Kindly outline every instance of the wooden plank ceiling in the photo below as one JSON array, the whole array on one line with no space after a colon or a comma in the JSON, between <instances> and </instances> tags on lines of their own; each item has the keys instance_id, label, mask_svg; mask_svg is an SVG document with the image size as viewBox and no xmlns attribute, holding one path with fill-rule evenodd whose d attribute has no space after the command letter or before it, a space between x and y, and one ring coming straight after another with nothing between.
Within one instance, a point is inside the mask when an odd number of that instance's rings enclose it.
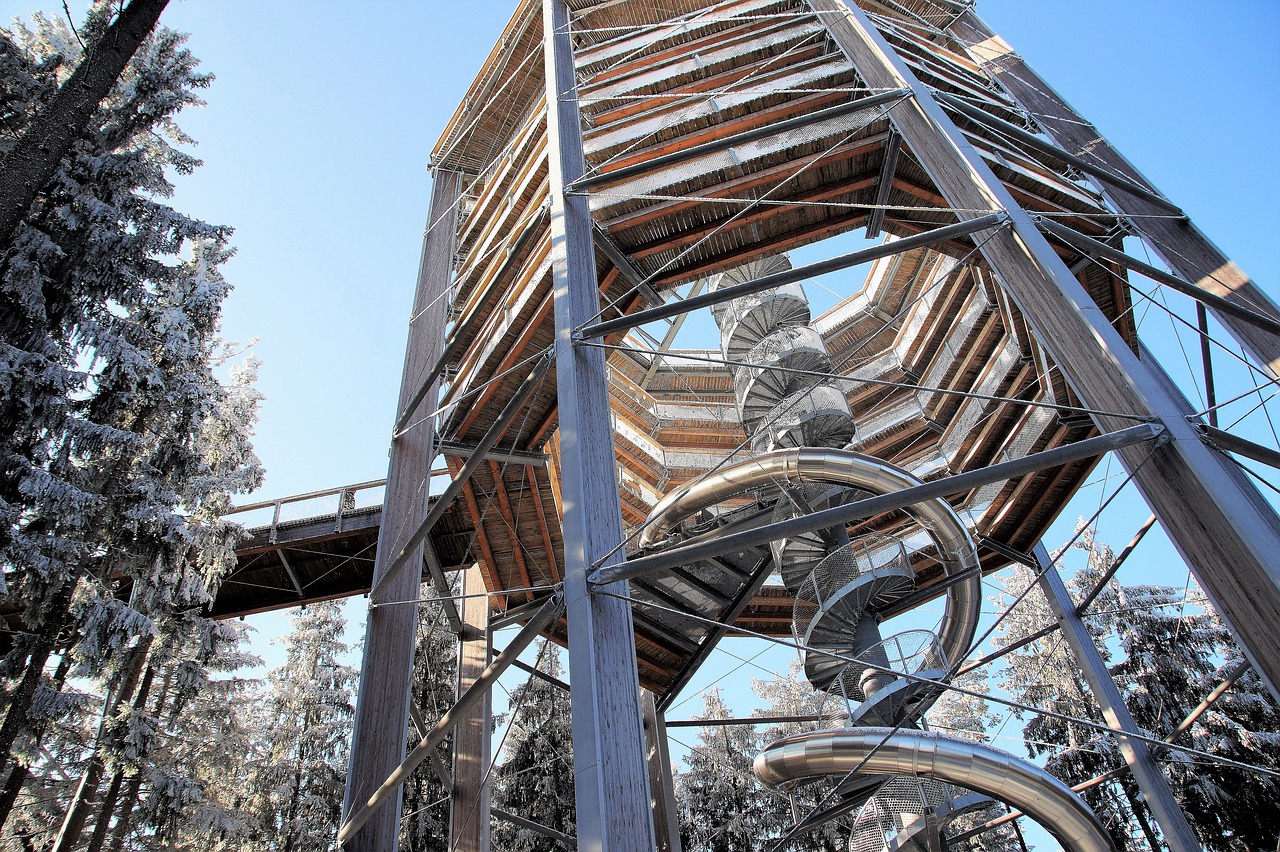
<instances>
[{"instance_id":1,"label":"wooden plank ceiling","mask_svg":"<svg viewBox=\"0 0 1280 852\"><path fill-rule=\"evenodd\" d=\"M874 224L896 238L977 215L949 210L910 150L900 146L886 118L894 104L822 114L871 95L805 3L794 0L573 2L579 89L590 190L604 319L668 298L684 286L761 257L784 253ZM965 240L877 261L868 276L844 280L842 301L815 320L841 375L861 380L844 384L858 427L857 447L932 480L1092 435L1089 418L1053 407L1078 404L1014 307ZM474 446L552 340L540 3L524 0L432 153L433 167L465 173L450 333L461 342L442 397L441 437ZM743 449L730 372L725 365L664 355L645 336L632 333L609 352L623 520L630 532L667 490ZM548 464L512 460L483 463L436 541L447 568L478 560L500 609L531 599L561 578L555 380L549 374L499 441L503 449L547 453ZM768 551L756 549L635 583L633 594L659 606L634 608L642 682L660 693L681 687L718 633L704 621L670 612L682 608L712 622L738 616L738 626L775 635L790 632L790 600L780 587L758 584L769 568ZM957 43L932 29L948 20L945 1L861 2L922 82L1025 127L1027 123ZM1113 244L1120 227L1093 190L1046 156L957 115L956 121L1022 205ZM976 531L1018 549L1032 546L1093 465L1083 462L953 496L953 502ZM1131 343L1135 340L1126 288L1114 269L1083 262L1079 279ZM746 497L715 523L739 523L768 507ZM690 159L642 165L719 139L734 143ZM922 551L915 559L922 588L940 580L937 563ZM908 520L898 512L870 520L863 528L900 533ZM984 568L999 568L1000 558L984 551ZM1044 402L1037 408L992 398ZM715 341L700 356L719 359Z\"/></svg>"}]
</instances>

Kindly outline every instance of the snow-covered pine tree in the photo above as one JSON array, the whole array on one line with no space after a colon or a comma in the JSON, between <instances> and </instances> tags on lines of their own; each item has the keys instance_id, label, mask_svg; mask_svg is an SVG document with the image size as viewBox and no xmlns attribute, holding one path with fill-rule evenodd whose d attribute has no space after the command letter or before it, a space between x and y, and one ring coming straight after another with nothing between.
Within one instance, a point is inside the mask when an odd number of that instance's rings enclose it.
<instances>
[{"instance_id":1,"label":"snow-covered pine tree","mask_svg":"<svg viewBox=\"0 0 1280 852\"><path fill-rule=\"evenodd\" d=\"M169 622L171 633L160 638L150 656L148 691L155 699L139 705L116 723L118 747L108 768L112 775L97 803L87 851L103 850L114 830L130 849L161 843L172 849L244 849L257 828L255 815L249 809L252 778L258 764L257 681L237 677L236 671L262 662L242 650L247 628L238 622L215 622L192 613L186 620ZM127 783L129 776L140 779L136 787Z\"/></svg>"},{"instance_id":2,"label":"snow-covered pine tree","mask_svg":"<svg viewBox=\"0 0 1280 852\"><path fill-rule=\"evenodd\" d=\"M991 712L989 703L980 696L988 691L988 678L982 670L974 670L953 678L952 684L968 692L951 691L944 693L928 712L926 719L929 728L945 734L957 736L983 743L990 742L989 730L999 722L999 717ZM1008 823L962 840L946 840L946 848L952 852L1021 852L1022 848L1014 823ZM949 824L946 832L949 838L978 827L1004 814L1007 809L994 803L988 806L960 816Z\"/></svg>"},{"instance_id":3,"label":"snow-covered pine tree","mask_svg":"<svg viewBox=\"0 0 1280 852\"><path fill-rule=\"evenodd\" d=\"M1064 640L1056 631L1006 655L1000 685L1019 703L1105 724ZM1023 738L1031 757L1043 756L1046 769L1071 785L1094 777L1124 764L1113 737L1094 728L1048 716L1015 711L1015 716L1024 721ZM1126 849L1140 833L1125 791L1113 780L1082 791L1082 796L1105 823L1118 849ZM1011 645L1055 622L1041 590L1033 587L1020 603L1007 612L993 639L998 648ZM1002 613L1034 582L1034 574L1025 566L1014 564L997 575L1001 593L992 600ZM1095 644L1106 654L1100 633L1095 633ZM1096 620L1085 619L1092 632L1099 630Z\"/></svg>"},{"instance_id":4,"label":"snow-covered pine tree","mask_svg":"<svg viewBox=\"0 0 1280 852\"><path fill-rule=\"evenodd\" d=\"M326 852L332 848L338 831L347 765L347 749L354 712L355 669L340 662L349 647L340 640L346 623L339 603L330 601L308 605L293 618L293 629L286 639L286 662L268 675L269 688L263 722L266 752L256 785L261 826L270 848L284 852Z\"/></svg>"},{"instance_id":5,"label":"snow-covered pine tree","mask_svg":"<svg viewBox=\"0 0 1280 852\"><path fill-rule=\"evenodd\" d=\"M442 604L431 600L436 597L431 583L423 583L419 595L424 601L419 610L419 622L415 645L412 695L427 725L439 718L450 708L455 698L457 674L457 642L445 618ZM450 791L430 767L424 765L406 781L403 788L400 848L406 852L448 852ZM447 740L438 751L442 755L450 754ZM417 745L418 738L411 736L407 745L411 748Z\"/></svg>"},{"instance_id":6,"label":"snow-covered pine tree","mask_svg":"<svg viewBox=\"0 0 1280 852\"><path fill-rule=\"evenodd\" d=\"M212 591L186 570L194 538L187 517L222 488L206 463L198 432L225 396L211 369L218 310L228 288L218 273L228 232L179 214L161 201L172 191L165 172L189 173L199 162L178 147L188 141L172 120L181 107L199 103L198 90L209 83L177 34L161 30L148 39L29 210L0 256L0 554L7 604L20 611L26 628L0 668L6 680L4 721L0 726L0 757L10 781L16 778L9 758L15 744L30 749L41 726L31 712L39 691L52 689L44 674L54 652L70 646L77 676L97 677L107 691L131 668L124 660L166 607L200 605ZM79 44L59 21L36 16L30 26L18 25L0 37L0 91L6 101L7 140L21 133L79 56ZM110 4L102 2L91 13L85 33L91 42L108 20ZM117 591L132 584L137 608L119 602ZM259 476L254 459L237 476L243 485ZM174 262L184 247L196 246L192 261Z\"/></svg>"},{"instance_id":7,"label":"snow-covered pine tree","mask_svg":"<svg viewBox=\"0 0 1280 852\"><path fill-rule=\"evenodd\" d=\"M769 846L778 837L779 827L790 824L790 809L786 802L758 785L751 768L762 743L753 728L747 725L708 726L699 729L699 743L692 748L685 761L688 771L681 772L676 779L676 795L680 818L682 847L689 852L749 852ZM704 712L695 718L710 720L730 718L731 713L717 688L706 692Z\"/></svg>"},{"instance_id":8,"label":"snow-covered pine tree","mask_svg":"<svg viewBox=\"0 0 1280 852\"><path fill-rule=\"evenodd\" d=\"M814 689L804 675L799 656L793 658L787 675L768 680L752 679L751 690L768 702L767 706L754 712L758 716L823 716L823 721L803 722L785 722L760 727L756 742L762 746L787 736L821 728L841 726L846 722L848 709L843 697ZM797 789L789 795L761 788L762 795L775 798L774 807L764 812L778 822L770 828L769 835L776 837L787 833L793 823L792 802L796 813L802 816L818 805L833 784L815 783ZM832 821L818 829L798 836L789 843L787 848L799 852L836 852L847 846L847 826L841 821Z\"/></svg>"},{"instance_id":9,"label":"snow-covered pine tree","mask_svg":"<svg viewBox=\"0 0 1280 852\"><path fill-rule=\"evenodd\" d=\"M531 675L525 683L512 690L510 728L503 750L503 762L496 768L493 806L571 836L575 834L575 807L573 773L572 729L568 694L553 684ZM560 844L550 838L501 820L494 820L492 847L503 852L560 852ZM537 668L552 677L561 675L561 665L556 647L544 641L539 646Z\"/></svg>"},{"instance_id":10,"label":"snow-covered pine tree","mask_svg":"<svg viewBox=\"0 0 1280 852\"><path fill-rule=\"evenodd\" d=\"M144 37L150 33L168 0L131 0L107 26L99 27L92 21L86 31L101 33L90 44L85 58L0 162L0 244L7 243L40 189L51 179L73 141L88 125L98 105L110 90Z\"/></svg>"},{"instance_id":11,"label":"snow-covered pine tree","mask_svg":"<svg viewBox=\"0 0 1280 852\"><path fill-rule=\"evenodd\" d=\"M1225 626L1192 582L1183 587L1145 585L1119 588L1115 624L1124 658L1110 668L1113 676L1121 686L1136 722L1156 737L1169 737L1242 657ZM1276 848L1280 838L1280 782L1272 777L1169 751L1165 764L1175 795L1205 848L1217 852ZM1280 771L1280 708L1251 669L1175 742L1271 771Z\"/></svg>"}]
</instances>

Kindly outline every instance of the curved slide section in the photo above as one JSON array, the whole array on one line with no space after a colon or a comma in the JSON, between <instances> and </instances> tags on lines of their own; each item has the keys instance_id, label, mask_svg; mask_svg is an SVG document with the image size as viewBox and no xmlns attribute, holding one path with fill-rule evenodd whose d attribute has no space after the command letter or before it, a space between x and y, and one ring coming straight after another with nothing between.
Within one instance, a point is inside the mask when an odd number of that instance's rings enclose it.
<instances>
[{"instance_id":1,"label":"curved slide section","mask_svg":"<svg viewBox=\"0 0 1280 852\"><path fill-rule=\"evenodd\" d=\"M791 448L771 451L713 471L672 491L654 507L639 541L640 547L655 547L685 518L745 491L783 482L792 484L821 483L854 487L880 496L921 484L916 477L888 462L850 450ZM970 572L969 579L949 587L947 601L938 638L949 663L965 658L976 631L982 592L978 557L961 519L943 499L935 499L909 505L902 509L927 531L936 545L947 576Z\"/></svg>"},{"instance_id":2,"label":"curved slide section","mask_svg":"<svg viewBox=\"0 0 1280 852\"><path fill-rule=\"evenodd\" d=\"M817 776L846 775L858 765L860 775L917 775L966 787L1016 807L1038 822L1069 852L1115 852L1108 835L1093 811L1066 785L1042 769L991 746L933 732L867 727L810 732L776 741L755 758L754 772L762 784L772 787Z\"/></svg>"}]
</instances>

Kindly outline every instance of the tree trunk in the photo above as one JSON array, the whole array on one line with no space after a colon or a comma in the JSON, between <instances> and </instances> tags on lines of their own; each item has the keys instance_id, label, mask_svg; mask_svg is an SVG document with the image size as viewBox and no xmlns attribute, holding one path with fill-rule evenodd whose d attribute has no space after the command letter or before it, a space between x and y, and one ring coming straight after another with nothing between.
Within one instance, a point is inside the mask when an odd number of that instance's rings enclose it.
<instances>
[{"instance_id":1,"label":"tree trunk","mask_svg":"<svg viewBox=\"0 0 1280 852\"><path fill-rule=\"evenodd\" d=\"M21 792L23 785L30 774L29 767L14 762L4 787L0 794L0 827L4 826ZM64 654L57 667L52 678L53 688L60 690L70 669L71 660L69 655ZM44 733L43 727L34 732L37 747Z\"/></svg>"},{"instance_id":2,"label":"tree trunk","mask_svg":"<svg viewBox=\"0 0 1280 852\"><path fill-rule=\"evenodd\" d=\"M11 768L14 764L11 755L14 744L19 735L30 729L29 711L49 658L58 644L58 637L67 619L72 590L76 584L75 580L63 583L63 588L55 595L50 615L41 628L41 634L30 653L21 679L11 696L4 720L0 727L0 769Z\"/></svg>"},{"instance_id":3,"label":"tree trunk","mask_svg":"<svg viewBox=\"0 0 1280 852\"><path fill-rule=\"evenodd\" d=\"M116 19L90 48L85 56L48 105L36 115L26 131L0 163L0 246L8 247L15 230L41 190L51 179L76 138L84 132L102 100L106 97L140 44L152 30L168 0L131 0Z\"/></svg>"},{"instance_id":4,"label":"tree trunk","mask_svg":"<svg viewBox=\"0 0 1280 852\"><path fill-rule=\"evenodd\" d=\"M129 666L117 687L105 701L93 752L67 811L66 817L53 846L52 852L68 852L77 844L82 833L105 770L104 753L115 747L117 737L108 726L121 705L131 701L145 665L153 639L153 635L146 635L132 651Z\"/></svg>"},{"instance_id":5,"label":"tree trunk","mask_svg":"<svg viewBox=\"0 0 1280 852\"><path fill-rule=\"evenodd\" d=\"M110 836L110 852L121 852L131 826L132 813L138 802L144 774L139 770L130 777L125 793L122 797L124 808ZM134 702L134 710L144 710L155 674L155 667L148 666ZM166 675L156 703L156 715L159 715L171 678L171 669ZM114 810L115 802L104 801L99 819L109 824L112 815L108 808ZM92 845L95 839L100 843L99 827L95 825L95 832L89 849L97 850L102 847ZM106 830L104 826L101 831L105 835Z\"/></svg>"}]
</instances>

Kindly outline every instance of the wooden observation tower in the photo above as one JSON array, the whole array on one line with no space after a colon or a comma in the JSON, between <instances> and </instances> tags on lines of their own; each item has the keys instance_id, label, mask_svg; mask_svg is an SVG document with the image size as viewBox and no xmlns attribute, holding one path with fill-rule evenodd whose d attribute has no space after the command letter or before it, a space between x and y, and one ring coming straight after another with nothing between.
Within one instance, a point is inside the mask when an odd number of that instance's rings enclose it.
<instances>
[{"instance_id":1,"label":"wooden observation tower","mask_svg":"<svg viewBox=\"0 0 1280 852\"><path fill-rule=\"evenodd\" d=\"M762 753L756 771L767 784L873 763L878 779L847 788L845 813L903 770L891 762L924 742L913 722L968 657L980 576L1019 559L1034 566L1171 847L1192 848L1195 840L1126 712L1038 540L1104 452L1114 451L1266 682L1280 686L1280 521L1227 451L1266 460L1275 452L1221 432L1195 411L1144 347L1132 319L1131 272L1192 297L1238 341L1265 380L1280 370L1280 310L972 12L972 4L950 0L523 0L431 154L434 182L384 503L376 516L354 513L326 541L379 534L374 577L326 580L373 587L342 838L347 850L395 849L399 783L456 725L455 810L455 849L487 849L487 688L528 638L546 634L569 650L579 850L674 849L662 711L730 631L798 638L812 680L850 701L850 727ZM425 576L447 594L447 573L464 569L470 599L447 613L462 650L460 703L434 728L410 728L409 688L416 617L413 601ZM1102 848L1069 797L1028 769L1018 782L976 779L978 794L1017 804L1038 796L1061 807L1040 817L1071 848ZM877 622L940 597L947 614L916 665L887 653ZM810 308L803 282L843 269L846 284L829 310ZM490 661L487 634L493 623L526 625L514 645ZM716 322L700 350L676 347L684 321L705 323ZM930 740L937 766L910 770L951 785L943 759L956 744ZM1167 266L1157 270L1125 253L1125 237L1142 240ZM443 455L452 483L431 497L425 483ZM952 757L976 768L996 759L969 749ZM893 729L862 757L862 732ZM281 558L256 570L307 572ZM274 527L257 552L282 554ZM423 743L405 760L407 732Z\"/></svg>"}]
</instances>

